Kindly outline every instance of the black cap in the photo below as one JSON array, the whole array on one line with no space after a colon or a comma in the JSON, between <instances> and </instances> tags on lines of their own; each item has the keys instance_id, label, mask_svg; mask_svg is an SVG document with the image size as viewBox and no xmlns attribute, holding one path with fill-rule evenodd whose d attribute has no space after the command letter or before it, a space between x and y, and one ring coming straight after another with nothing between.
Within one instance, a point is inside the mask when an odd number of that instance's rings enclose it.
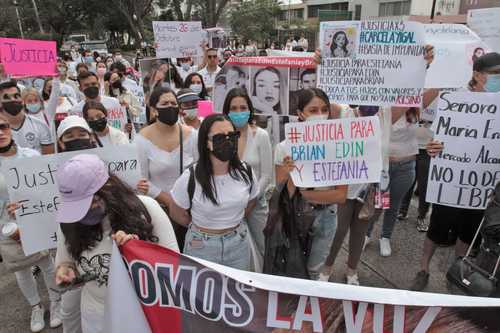
<instances>
[{"instance_id":1,"label":"black cap","mask_svg":"<svg viewBox=\"0 0 500 333\"><path fill-rule=\"evenodd\" d=\"M473 70L477 72L491 71L500 69L500 54L495 52L491 52L493 53L487 53L480 57L474 62L473 66Z\"/></svg>"},{"instance_id":2,"label":"black cap","mask_svg":"<svg viewBox=\"0 0 500 333\"><path fill-rule=\"evenodd\" d=\"M183 103L187 102L196 101L200 100L200 97L190 89L189 88L186 88L179 90L177 94L177 99L179 103Z\"/></svg>"}]
</instances>

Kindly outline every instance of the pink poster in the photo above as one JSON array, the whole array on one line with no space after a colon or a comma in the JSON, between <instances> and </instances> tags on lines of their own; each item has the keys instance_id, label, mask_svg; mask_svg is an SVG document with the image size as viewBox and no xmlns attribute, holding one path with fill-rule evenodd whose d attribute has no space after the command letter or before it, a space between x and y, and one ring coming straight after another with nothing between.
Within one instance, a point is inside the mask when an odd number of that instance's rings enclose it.
<instances>
[{"instance_id":1,"label":"pink poster","mask_svg":"<svg viewBox=\"0 0 500 333\"><path fill-rule=\"evenodd\" d=\"M0 61L4 66L6 73L15 76L46 76L55 75L56 62L57 60L56 45L56 41L48 41L30 40L10 38L0 38Z\"/></svg>"}]
</instances>

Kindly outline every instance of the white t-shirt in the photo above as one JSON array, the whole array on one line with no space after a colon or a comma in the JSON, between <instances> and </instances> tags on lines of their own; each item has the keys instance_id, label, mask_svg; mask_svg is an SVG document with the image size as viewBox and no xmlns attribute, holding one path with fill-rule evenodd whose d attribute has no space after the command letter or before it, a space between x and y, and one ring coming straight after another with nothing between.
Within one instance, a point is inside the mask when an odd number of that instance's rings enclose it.
<instances>
[{"instance_id":1,"label":"white t-shirt","mask_svg":"<svg viewBox=\"0 0 500 333\"><path fill-rule=\"evenodd\" d=\"M244 218L244 213L249 201L255 199L259 193L259 186L254 174L252 171L253 181L253 187L243 181L245 180L235 180L229 174L217 176L213 176L214 186L217 194L216 199L219 204L216 206L207 198L203 194L201 186L195 178L195 190L192 201L191 210L192 223L200 227L214 230L218 230L230 228L237 226ZM170 193L175 203L183 209L189 209L190 205L188 190L188 184L191 170L187 169L178 179Z\"/></svg>"},{"instance_id":2,"label":"white t-shirt","mask_svg":"<svg viewBox=\"0 0 500 333\"><path fill-rule=\"evenodd\" d=\"M47 124L43 121L31 116L26 115L24 120L20 128L16 129L12 128L12 136L14 140L19 147L24 147L33 149L41 153L41 145L49 145L54 143L50 130Z\"/></svg>"},{"instance_id":3,"label":"white t-shirt","mask_svg":"<svg viewBox=\"0 0 500 333\"><path fill-rule=\"evenodd\" d=\"M198 70L198 66L194 65L193 65L186 71L181 67L183 66L176 66L177 68L177 70L183 81L185 80L188 75L194 72L197 72Z\"/></svg>"},{"instance_id":4,"label":"white t-shirt","mask_svg":"<svg viewBox=\"0 0 500 333\"><path fill-rule=\"evenodd\" d=\"M417 125L408 123L404 114L392 125L391 132L389 150L389 156L396 157L404 157L418 154L418 144L417 140L416 131Z\"/></svg>"},{"instance_id":5,"label":"white t-shirt","mask_svg":"<svg viewBox=\"0 0 500 333\"><path fill-rule=\"evenodd\" d=\"M104 106L107 110L107 114L108 124L113 127L125 132L125 125L127 124L127 120L126 109L122 108L117 98L106 96L100 96L100 101ZM71 115L77 115L81 117L83 116L82 111L85 104L87 100L82 100L77 104L73 107L69 113Z\"/></svg>"},{"instance_id":6,"label":"white t-shirt","mask_svg":"<svg viewBox=\"0 0 500 333\"><path fill-rule=\"evenodd\" d=\"M259 196L263 195L271 182L273 173L272 154L272 148L268 133L263 129L259 127L256 127L255 135L251 127L247 129L247 139L245 149L242 160L250 165L257 179L258 179L260 191Z\"/></svg>"},{"instance_id":7,"label":"white t-shirt","mask_svg":"<svg viewBox=\"0 0 500 333\"><path fill-rule=\"evenodd\" d=\"M207 66L197 72L202 76L205 86L208 88L210 88L214 86L216 76L220 71L221 69L218 65L217 67L215 71L215 72L210 73L208 70L208 66Z\"/></svg>"},{"instance_id":8,"label":"white t-shirt","mask_svg":"<svg viewBox=\"0 0 500 333\"><path fill-rule=\"evenodd\" d=\"M137 147L142 176L149 180L150 186L148 195L155 198L162 192L168 193L174 185L180 174L180 146L176 147L173 151L168 152L160 148L139 133L135 138L134 142ZM183 137L183 167L184 169L198 160L199 156L197 147L198 137L198 131L192 130L188 137Z\"/></svg>"}]
</instances>

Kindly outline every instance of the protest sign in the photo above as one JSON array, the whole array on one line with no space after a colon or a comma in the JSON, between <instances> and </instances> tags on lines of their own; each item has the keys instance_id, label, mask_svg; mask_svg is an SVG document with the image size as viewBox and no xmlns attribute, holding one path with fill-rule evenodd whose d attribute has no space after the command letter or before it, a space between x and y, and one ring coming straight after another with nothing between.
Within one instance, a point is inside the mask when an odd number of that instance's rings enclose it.
<instances>
[{"instance_id":1,"label":"protest sign","mask_svg":"<svg viewBox=\"0 0 500 333\"><path fill-rule=\"evenodd\" d=\"M89 150L63 153L30 158L8 160L2 163L2 172L6 178L10 202L18 202L20 207L16 212L16 218L20 228L22 245L25 253L27 255L43 250L55 247L57 225L55 218L58 206L61 202L55 176L58 166L75 155L84 153L97 155L107 163L109 172L116 175L134 189L141 177L136 148L134 145L121 145Z\"/></svg>"},{"instance_id":2,"label":"protest sign","mask_svg":"<svg viewBox=\"0 0 500 333\"><path fill-rule=\"evenodd\" d=\"M485 52L488 48L472 30L465 26L460 24L424 24L426 43L434 46L434 59L427 71L425 86L427 88L458 88L465 87L472 76L472 65L477 56Z\"/></svg>"},{"instance_id":3,"label":"protest sign","mask_svg":"<svg viewBox=\"0 0 500 333\"><path fill-rule=\"evenodd\" d=\"M488 8L469 10L467 14L467 24L484 42L487 45L495 52L500 52L500 7L495 8Z\"/></svg>"},{"instance_id":4,"label":"protest sign","mask_svg":"<svg viewBox=\"0 0 500 333\"><path fill-rule=\"evenodd\" d=\"M401 290L357 286L276 276L238 270L181 254L154 244L135 240L131 240L121 247L123 258L115 245L112 255L106 308L110 310L105 319L107 333L164 332L167 326L170 333L193 332L256 332L335 332L360 333L383 332L419 332L462 333L481 332L489 315L495 312L500 305L499 299L416 292ZM487 327L496 332L500 330L500 325L491 322ZM469 319L473 312L481 314L473 321Z\"/></svg>"},{"instance_id":5,"label":"protest sign","mask_svg":"<svg viewBox=\"0 0 500 333\"><path fill-rule=\"evenodd\" d=\"M431 129L434 133L435 139L444 143L444 150L431 161L429 173L426 201L447 206L475 209L484 209L496 185L500 180L500 100L497 93L447 92L441 92L437 115Z\"/></svg>"},{"instance_id":6,"label":"protest sign","mask_svg":"<svg viewBox=\"0 0 500 333\"><path fill-rule=\"evenodd\" d=\"M153 21L153 29L156 46L156 56L160 58L185 57L203 56L203 52L201 48L202 42L202 29L201 22L160 21Z\"/></svg>"},{"instance_id":7,"label":"protest sign","mask_svg":"<svg viewBox=\"0 0 500 333\"><path fill-rule=\"evenodd\" d=\"M384 20L375 21L348 21L320 22L320 45L322 56L321 64L318 69L318 87L324 90L332 102L344 104L365 105L421 107L426 71L426 63L424 59L424 32L422 24L415 22Z\"/></svg>"},{"instance_id":8,"label":"protest sign","mask_svg":"<svg viewBox=\"0 0 500 333\"><path fill-rule=\"evenodd\" d=\"M293 182L296 186L308 188L350 184L379 182L382 168L381 134L379 120L377 116L368 117L350 118L313 122L297 122L285 124L286 141L285 142L287 155L291 157L295 164L295 168L291 175Z\"/></svg>"},{"instance_id":9,"label":"protest sign","mask_svg":"<svg viewBox=\"0 0 500 333\"><path fill-rule=\"evenodd\" d=\"M255 112L255 120L259 126L267 129L273 143L277 143L284 139L283 124L289 115L296 116L297 104L297 92L304 87L316 87L316 64L312 57L231 57L216 76L214 87L214 105L216 113L221 113L225 98L230 90L237 87L245 89L249 93ZM306 80L305 84L302 79Z\"/></svg>"},{"instance_id":10,"label":"protest sign","mask_svg":"<svg viewBox=\"0 0 500 333\"><path fill-rule=\"evenodd\" d=\"M421 120L429 122L433 122L436 116L437 112L438 103L440 99L438 95L427 107L423 108L420 117ZM447 88L449 89L441 89L440 92L453 92L457 90L458 89L451 88Z\"/></svg>"},{"instance_id":11,"label":"protest sign","mask_svg":"<svg viewBox=\"0 0 500 333\"><path fill-rule=\"evenodd\" d=\"M46 41L6 38L0 38L0 61L4 66L5 73L14 76L52 76L56 75L55 69L57 60L56 41Z\"/></svg>"}]
</instances>

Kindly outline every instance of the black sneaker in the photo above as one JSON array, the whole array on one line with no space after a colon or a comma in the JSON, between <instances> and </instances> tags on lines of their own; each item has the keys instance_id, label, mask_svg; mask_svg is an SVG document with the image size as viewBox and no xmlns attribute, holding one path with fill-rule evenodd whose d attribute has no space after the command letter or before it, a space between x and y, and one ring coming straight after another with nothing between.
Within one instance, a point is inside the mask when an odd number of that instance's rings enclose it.
<instances>
[{"instance_id":1,"label":"black sneaker","mask_svg":"<svg viewBox=\"0 0 500 333\"><path fill-rule=\"evenodd\" d=\"M412 291L420 291L424 290L428 283L429 279L429 273L422 270L423 271L418 272L416 276L410 289Z\"/></svg>"}]
</instances>

